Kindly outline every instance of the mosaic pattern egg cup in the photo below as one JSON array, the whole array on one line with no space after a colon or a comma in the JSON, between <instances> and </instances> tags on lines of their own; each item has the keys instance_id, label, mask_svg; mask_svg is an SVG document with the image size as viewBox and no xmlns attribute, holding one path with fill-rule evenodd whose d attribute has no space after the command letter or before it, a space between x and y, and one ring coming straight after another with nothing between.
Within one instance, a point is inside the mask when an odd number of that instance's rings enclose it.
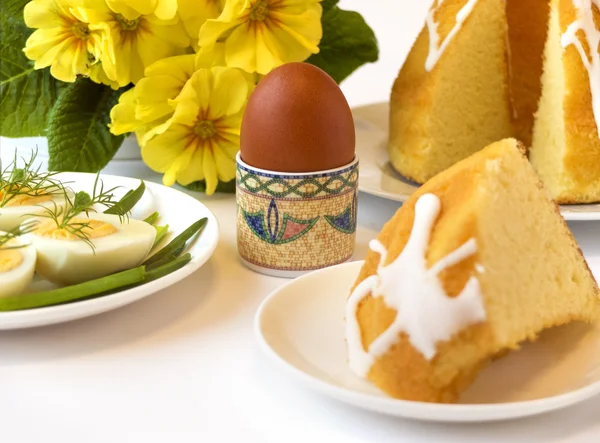
<instances>
[{"instance_id":1,"label":"mosaic pattern egg cup","mask_svg":"<svg viewBox=\"0 0 600 443\"><path fill-rule=\"evenodd\" d=\"M358 160L337 169L307 173L284 173L264 170L246 165L238 152L236 178L237 222L237 243L240 257L249 268L261 273L278 277L293 278L313 270L327 267L348 261L354 254L357 208Z\"/></svg>"}]
</instances>

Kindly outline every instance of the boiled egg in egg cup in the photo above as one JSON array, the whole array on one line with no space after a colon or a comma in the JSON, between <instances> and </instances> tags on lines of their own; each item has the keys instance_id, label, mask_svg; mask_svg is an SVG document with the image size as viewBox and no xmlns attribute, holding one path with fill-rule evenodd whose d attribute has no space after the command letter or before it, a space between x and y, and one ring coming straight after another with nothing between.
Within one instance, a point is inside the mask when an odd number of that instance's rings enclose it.
<instances>
[{"instance_id":1,"label":"boiled egg in egg cup","mask_svg":"<svg viewBox=\"0 0 600 443\"><path fill-rule=\"evenodd\" d=\"M145 259L153 246L156 235L156 229L146 222L116 215L90 212L79 214L69 221L70 229L59 228L53 219L41 219L36 229L24 236L26 240L31 242L37 251L37 263L36 270L41 276L54 283L62 285L70 285L80 283L139 266Z\"/></svg>"},{"instance_id":2,"label":"boiled egg in egg cup","mask_svg":"<svg viewBox=\"0 0 600 443\"><path fill-rule=\"evenodd\" d=\"M33 278L36 265L36 250L27 240L20 237L16 237L8 232L0 231L0 298L12 296L21 294L31 282Z\"/></svg>"}]
</instances>

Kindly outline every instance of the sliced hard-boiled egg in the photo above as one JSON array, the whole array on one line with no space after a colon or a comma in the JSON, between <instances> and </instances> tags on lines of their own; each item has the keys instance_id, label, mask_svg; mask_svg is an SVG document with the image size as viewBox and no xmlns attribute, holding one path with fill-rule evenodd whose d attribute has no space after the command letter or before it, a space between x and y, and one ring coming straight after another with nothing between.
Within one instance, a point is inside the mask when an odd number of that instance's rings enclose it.
<instances>
[{"instance_id":1,"label":"sliced hard-boiled egg","mask_svg":"<svg viewBox=\"0 0 600 443\"><path fill-rule=\"evenodd\" d=\"M35 248L20 237L16 237L9 240L0 247L0 297L7 297L15 295L20 295L30 283L32 281L36 264L36 252ZM8 233L0 231L0 236L4 236Z\"/></svg>"},{"instance_id":2,"label":"sliced hard-boiled egg","mask_svg":"<svg viewBox=\"0 0 600 443\"><path fill-rule=\"evenodd\" d=\"M34 216L43 214L46 210L45 208L62 211L68 204L63 192L58 194L45 194L33 196L23 195L16 196L7 201L5 205L0 207L0 230L7 231L11 231L15 229L26 219ZM70 198L73 194L69 191Z\"/></svg>"},{"instance_id":3,"label":"sliced hard-boiled egg","mask_svg":"<svg viewBox=\"0 0 600 443\"><path fill-rule=\"evenodd\" d=\"M53 220L41 219L35 230L24 236L37 248L37 264L36 271L51 282L70 285L79 283L102 277L112 273L136 267L142 263L151 249L156 235L156 229L148 223L130 218L121 220L117 215L90 212L87 216L84 212L69 221L70 229L59 229ZM80 233L74 233L72 228L80 228Z\"/></svg>"}]
</instances>

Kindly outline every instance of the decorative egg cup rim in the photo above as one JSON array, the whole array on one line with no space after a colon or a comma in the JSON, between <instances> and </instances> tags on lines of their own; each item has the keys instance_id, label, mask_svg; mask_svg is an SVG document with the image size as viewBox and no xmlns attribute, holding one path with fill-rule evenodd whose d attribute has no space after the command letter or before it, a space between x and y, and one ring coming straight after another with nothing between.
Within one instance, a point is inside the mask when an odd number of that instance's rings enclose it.
<instances>
[{"instance_id":1,"label":"decorative egg cup rim","mask_svg":"<svg viewBox=\"0 0 600 443\"><path fill-rule=\"evenodd\" d=\"M340 167L331 169L314 171L312 172L286 172L267 170L249 165L242 160L241 156L241 152L237 152L236 158L237 166L247 172L257 173L266 176L268 176L289 179L298 179L319 176L326 176L336 174L341 174L349 171L355 168L359 162L359 158L356 154L353 161Z\"/></svg>"}]
</instances>

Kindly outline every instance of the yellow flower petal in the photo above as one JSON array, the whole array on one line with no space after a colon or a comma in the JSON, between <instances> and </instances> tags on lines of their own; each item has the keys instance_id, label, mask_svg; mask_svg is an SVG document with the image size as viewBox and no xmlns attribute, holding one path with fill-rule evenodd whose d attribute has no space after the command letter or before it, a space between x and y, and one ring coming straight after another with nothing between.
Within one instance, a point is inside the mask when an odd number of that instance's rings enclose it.
<instances>
[{"instance_id":1,"label":"yellow flower petal","mask_svg":"<svg viewBox=\"0 0 600 443\"><path fill-rule=\"evenodd\" d=\"M118 83L110 79L105 72L101 62L97 62L90 67L89 77L93 81L100 84L104 84L111 87L114 91L119 89Z\"/></svg>"},{"instance_id":2,"label":"yellow flower petal","mask_svg":"<svg viewBox=\"0 0 600 443\"><path fill-rule=\"evenodd\" d=\"M169 75L178 80L184 83L189 79L195 70L195 56L192 54L185 54L187 55L175 56L161 59L146 68L145 74L147 77L164 74Z\"/></svg>"},{"instance_id":3,"label":"yellow flower petal","mask_svg":"<svg viewBox=\"0 0 600 443\"><path fill-rule=\"evenodd\" d=\"M193 48L198 51L199 47L197 43L199 35L199 31L201 27L207 20L216 18L221 14L225 0L178 0L178 10L180 18L183 22L186 31L191 39Z\"/></svg>"},{"instance_id":4,"label":"yellow flower petal","mask_svg":"<svg viewBox=\"0 0 600 443\"><path fill-rule=\"evenodd\" d=\"M225 43L218 42L209 46L201 47L196 55L195 64L196 69L206 68L210 68L216 66L226 66L225 55Z\"/></svg>"},{"instance_id":5,"label":"yellow flower petal","mask_svg":"<svg viewBox=\"0 0 600 443\"><path fill-rule=\"evenodd\" d=\"M163 178L163 184L166 186L171 186L177 181L177 177L181 170L187 168L190 162L195 151L195 146L189 146L181 152L170 166L166 172Z\"/></svg>"},{"instance_id":6,"label":"yellow flower petal","mask_svg":"<svg viewBox=\"0 0 600 443\"><path fill-rule=\"evenodd\" d=\"M135 116L135 89L131 89L120 95L118 104L111 109L110 115L112 123L108 125L112 134L118 135L131 132L138 128L140 125Z\"/></svg>"},{"instance_id":7,"label":"yellow flower petal","mask_svg":"<svg viewBox=\"0 0 600 443\"><path fill-rule=\"evenodd\" d=\"M173 122L172 116L165 116L161 118L154 121L150 124L144 125L142 129L136 130L136 135L138 139L139 144L143 146L151 139L155 136L164 133L170 126Z\"/></svg>"},{"instance_id":8,"label":"yellow flower petal","mask_svg":"<svg viewBox=\"0 0 600 443\"><path fill-rule=\"evenodd\" d=\"M177 179L179 183L185 186L190 184L196 181L204 180L205 179L203 162L204 164L204 154L203 149L198 143L195 151L191 159L186 168L182 169L178 174Z\"/></svg>"},{"instance_id":9,"label":"yellow flower petal","mask_svg":"<svg viewBox=\"0 0 600 443\"><path fill-rule=\"evenodd\" d=\"M209 99L209 118L214 120L226 115L234 114L240 111L247 99L249 94L248 84L241 73L236 69L231 69L220 67L212 68L213 78L212 92Z\"/></svg>"},{"instance_id":10,"label":"yellow flower petal","mask_svg":"<svg viewBox=\"0 0 600 443\"><path fill-rule=\"evenodd\" d=\"M152 14L156 6L156 0L106 0L107 5L109 6L111 10L122 15L129 20L134 20L143 14Z\"/></svg>"},{"instance_id":11,"label":"yellow flower petal","mask_svg":"<svg viewBox=\"0 0 600 443\"><path fill-rule=\"evenodd\" d=\"M199 46L209 46L215 43L220 39L222 35L233 29L245 21L243 17L246 6L245 0L231 0L226 2L224 8L220 16L215 19L210 19L205 22L200 29L199 38L198 42Z\"/></svg>"},{"instance_id":12,"label":"yellow flower petal","mask_svg":"<svg viewBox=\"0 0 600 443\"><path fill-rule=\"evenodd\" d=\"M65 26L65 16L67 15L61 5L54 0L33 0L25 5L23 11L25 24L31 28L53 28Z\"/></svg>"},{"instance_id":13,"label":"yellow flower petal","mask_svg":"<svg viewBox=\"0 0 600 443\"><path fill-rule=\"evenodd\" d=\"M178 7L178 0L158 0L158 3L154 13L159 19L166 20L172 19L176 15Z\"/></svg>"},{"instance_id":14,"label":"yellow flower petal","mask_svg":"<svg viewBox=\"0 0 600 443\"><path fill-rule=\"evenodd\" d=\"M263 75L265 72L258 71L257 62L257 36L250 23L244 23L236 28L225 42L225 57L227 66L235 67L243 69L248 72L259 72Z\"/></svg>"},{"instance_id":15,"label":"yellow flower petal","mask_svg":"<svg viewBox=\"0 0 600 443\"><path fill-rule=\"evenodd\" d=\"M222 182L229 182L235 178L235 170L236 164L235 160L230 157L226 152L221 149L220 145L215 143L212 145L213 149L213 156L219 180Z\"/></svg>"},{"instance_id":16,"label":"yellow flower petal","mask_svg":"<svg viewBox=\"0 0 600 443\"><path fill-rule=\"evenodd\" d=\"M24 52L27 57L32 60L36 60L35 69L41 69L51 65L59 54L65 50L70 44L69 37L65 35L64 31L58 28L52 28L48 29L38 29L28 38Z\"/></svg>"},{"instance_id":17,"label":"yellow flower petal","mask_svg":"<svg viewBox=\"0 0 600 443\"><path fill-rule=\"evenodd\" d=\"M213 156L212 149L206 147L203 151L203 169L205 177L206 189L206 194L210 196L214 193L218 184L218 177L217 168Z\"/></svg>"},{"instance_id":18,"label":"yellow flower petal","mask_svg":"<svg viewBox=\"0 0 600 443\"><path fill-rule=\"evenodd\" d=\"M162 134L158 135L147 142L141 149L142 158L147 165L155 171L163 173L167 171L180 154L186 149L190 132L189 127L177 124L173 124L169 129Z\"/></svg>"}]
</instances>

